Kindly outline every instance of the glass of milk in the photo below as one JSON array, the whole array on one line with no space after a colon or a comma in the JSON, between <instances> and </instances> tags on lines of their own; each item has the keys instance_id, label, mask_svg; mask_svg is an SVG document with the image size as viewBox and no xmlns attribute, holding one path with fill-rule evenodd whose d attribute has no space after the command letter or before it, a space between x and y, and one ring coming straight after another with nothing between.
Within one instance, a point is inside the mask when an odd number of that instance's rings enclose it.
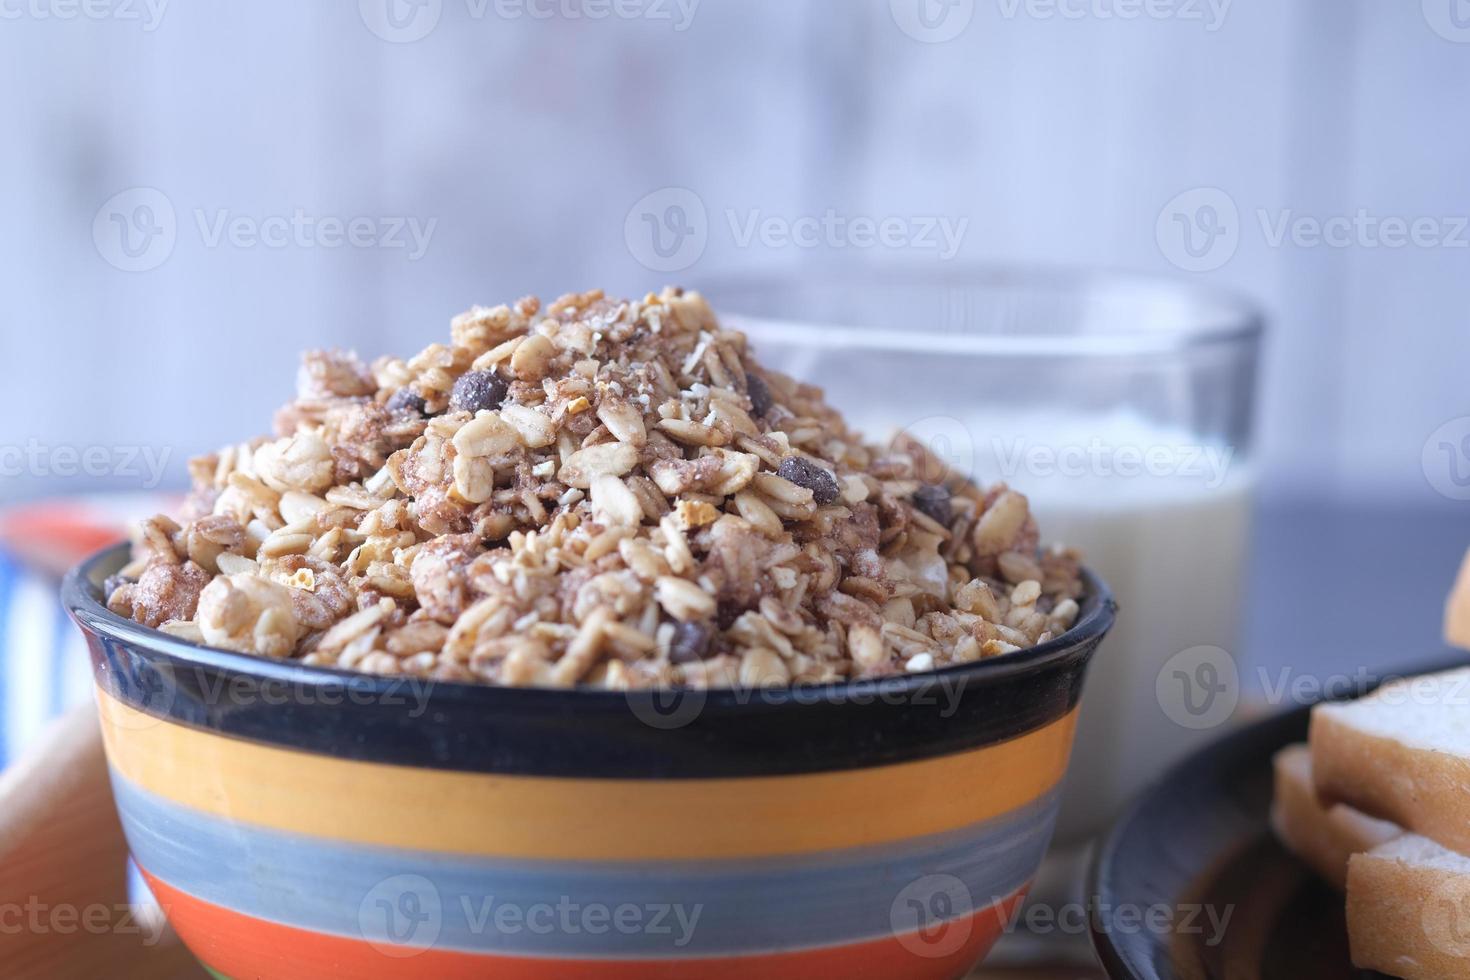
<instances>
[{"instance_id":1,"label":"glass of milk","mask_svg":"<svg viewBox=\"0 0 1470 980\"><path fill-rule=\"evenodd\" d=\"M702 287L726 323L748 332L764 362L821 386L852 423L876 440L905 429L983 486L1003 481L1029 496L1045 542L1074 546L1110 584L1122 608L1117 624L1090 670L1058 831L1061 843L1079 843L1104 830L1130 797L1182 755L1220 733L1210 717L1208 670L1229 662L1240 635L1242 580L1255 476L1252 465L1252 417L1262 320L1253 306L1235 297L1165 280L1126 275L970 269L916 272L889 268L851 268L806 276L789 274L712 282Z\"/></svg>"}]
</instances>

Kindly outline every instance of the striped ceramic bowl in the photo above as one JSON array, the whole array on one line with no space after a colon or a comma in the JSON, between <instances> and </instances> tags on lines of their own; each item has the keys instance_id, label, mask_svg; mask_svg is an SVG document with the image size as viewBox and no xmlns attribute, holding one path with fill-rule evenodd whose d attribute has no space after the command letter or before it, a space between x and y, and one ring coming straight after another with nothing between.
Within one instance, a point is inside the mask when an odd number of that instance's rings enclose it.
<instances>
[{"instance_id":1,"label":"striped ceramic bowl","mask_svg":"<svg viewBox=\"0 0 1470 980\"><path fill-rule=\"evenodd\" d=\"M257 658L185 644L110 614L99 602L99 582L125 560L116 548L74 570L63 589L66 604L88 639L116 795L133 855L182 938L217 976L235 978L401 977L616 978L957 978L978 962L1013 917L1048 845L1087 662L1113 620L1114 604L1096 578L1076 627L1061 639L1015 655L936 673L804 690L620 693L509 689L366 676Z\"/></svg>"}]
</instances>

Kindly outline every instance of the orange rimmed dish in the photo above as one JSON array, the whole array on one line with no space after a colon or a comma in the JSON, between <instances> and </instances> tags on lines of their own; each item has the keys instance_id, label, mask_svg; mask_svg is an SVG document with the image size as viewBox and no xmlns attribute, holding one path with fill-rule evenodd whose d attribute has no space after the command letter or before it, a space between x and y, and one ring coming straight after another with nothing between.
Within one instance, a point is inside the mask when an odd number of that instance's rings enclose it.
<instances>
[{"instance_id":1,"label":"orange rimmed dish","mask_svg":"<svg viewBox=\"0 0 1470 980\"><path fill-rule=\"evenodd\" d=\"M1065 635L1027 650L940 671L809 688L616 692L509 688L368 675L200 647L118 617L100 602L101 585L128 557L119 547L92 558L68 576L63 597L89 641L109 762L129 845L174 926L204 964L220 977L737 977L958 978L983 958L1022 899L1049 842L1088 662L1114 619L1107 587L1089 574L1079 620Z\"/></svg>"}]
</instances>

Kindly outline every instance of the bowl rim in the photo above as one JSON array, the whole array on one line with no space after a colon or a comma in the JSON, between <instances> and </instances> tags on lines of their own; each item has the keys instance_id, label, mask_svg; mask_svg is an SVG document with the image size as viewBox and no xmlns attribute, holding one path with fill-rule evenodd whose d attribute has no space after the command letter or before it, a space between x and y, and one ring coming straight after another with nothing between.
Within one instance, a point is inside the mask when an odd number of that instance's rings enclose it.
<instances>
[{"instance_id":1,"label":"bowl rim","mask_svg":"<svg viewBox=\"0 0 1470 980\"><path fill-rule=\"evenodd\" d=\"M707 707L731 709L773 704L842 703L875 694L906 695L922 693L941 683L992 684L1046 670L1091 649L1114 626L1118 605L1105 581L1085 567L1080 571L1086 588L1082 613L1073 627L1059 637L1015 653L929 671L824 684L760 689L758 696L743 688L654 688L625 691L572 688L521 687L434 680L436 694L467 701L514 701L585 709L626 706L632 701L651 701L675 693L699 690ZM271 681L308 686L340 686L348 684L367 694L389 694L401 688L406 678L280 660L192 643L141 625L111 611L91 594L100 569L112 564L120 568L131 546L122 541L90 556L68 571L59 590L63 606L83 630L179 661Z\"/></svg>"}]
</instances>

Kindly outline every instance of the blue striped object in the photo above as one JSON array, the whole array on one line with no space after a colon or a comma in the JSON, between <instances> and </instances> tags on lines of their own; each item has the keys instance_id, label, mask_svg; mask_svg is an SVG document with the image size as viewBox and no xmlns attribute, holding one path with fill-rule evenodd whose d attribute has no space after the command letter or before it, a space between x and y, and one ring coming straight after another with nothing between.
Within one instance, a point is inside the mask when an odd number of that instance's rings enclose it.
<instances>
[{"instance_id":1,"label":"blue striped object","mask_svg":"<svg viewBox=\"0 0 1470 980\"><path fill-rule=\"evenodd\" d=\"M76 705L91 701L91 673L84 638L60 605L56 582L47 575L28 569L5 551L0 551L0 769L7 765L23 751L50 720Z\"/></svg>"}]
</instances>

